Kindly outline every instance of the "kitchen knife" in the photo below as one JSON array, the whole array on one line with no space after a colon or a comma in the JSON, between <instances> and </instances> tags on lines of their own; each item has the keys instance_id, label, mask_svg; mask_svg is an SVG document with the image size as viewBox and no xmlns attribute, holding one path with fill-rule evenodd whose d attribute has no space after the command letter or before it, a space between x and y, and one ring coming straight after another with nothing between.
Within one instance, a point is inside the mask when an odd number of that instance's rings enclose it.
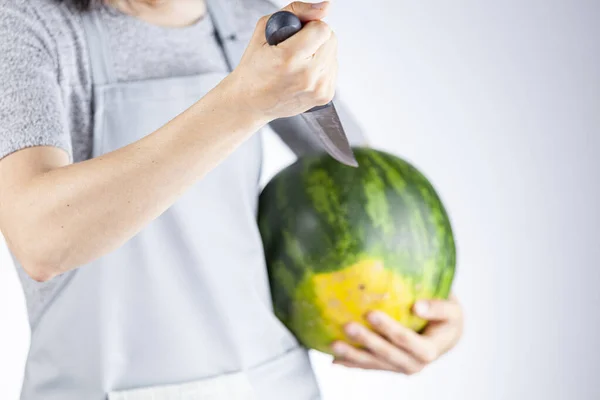
<instances>
[{"instance_id":1,"label":"kitchen knife","mask_svg":"<svg viewBox=\"0 0 600 400\"><path fill-rule=\"evenodd\" d=\"M324 105L315 107L302 114L303 118L318 136L328 153L335 159L342 163L350 166L357 167L358 165L333 102ZM286 40L298 32L302 29L302 23L296 15L287 11L278 11L271 16L267 23L265 32L267 41L269 45L276 45Z\"/></svg>"}]
</instances>

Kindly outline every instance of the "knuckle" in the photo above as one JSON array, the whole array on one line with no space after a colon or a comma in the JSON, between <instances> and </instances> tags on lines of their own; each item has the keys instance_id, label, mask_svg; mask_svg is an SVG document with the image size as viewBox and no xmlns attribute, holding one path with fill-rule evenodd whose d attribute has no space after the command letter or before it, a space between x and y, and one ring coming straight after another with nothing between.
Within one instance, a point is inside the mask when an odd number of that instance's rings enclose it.
<instances>
[{"instance_id":1,"label":"knuckle","mask_svg":"<svg viewBox=\"0 0 600 400\"><path fill-rule=\"evenodd\" d=\"M329 40L336 48L338 44L338 38L335 32L331 31Z\"/></svg>"},{"instance_id":2,"label":"knuckle","mask_svg":"<svg viewBox=\"0 0 600 400\"><path fill-rule=\"evenodd\" d=\"M373 362L368 355L362 352L359 352L356 357L356 363L368 366L366 365L373 365Z\"/></svg>"},{"instance_id":3,"label":"knuckle","mask_svg":"<svg viewBox=\"0 0 600 400\"><path fill-rule=\"evenodd\" d=\"M306 25L309 25L311 29L315 30L318 34L323 36L325 37L329 37L332 33L330 26L326 23L320 20L315 20L310 22Z\"/></svg>"},{"instance_id":4,"label":"knuckle","mask_svg":"<svg viewBox=\"0 0 600 400\"><path fill-rule=\"evenodd\" d=\"M257 28L262 28L260 27L266 26L267 23L270 16L266 15L265 15L260 18L259 19L257 23Z\"/></svg>"},{"instance_id":5,"label":"knuckle","mask_svg":"<svg viewBox=\"0 0 600 400\"><path fill-rule=\"evenodd\" d=\"M370 338L363 329L359 329L356 333L354 338L363 344L368 345L372 342Z\"/></svg>"},{"instance_id":6,"label":"knuckle","mask_svg":"<svg viewBox=\"0 0 600 400\"><path fill-rule=\"evenodd\" d=\"M294 63L293 52L289 51L288 49L282 48L279 52L276 63L276 67L278 71L285 73L283 74L288 74L292 72L294 68Z\"/></svg>"},{"instance_id":7,"label":"knuckle","mask_svg":"<svg viewBox=\"0 0 600 400\"><path fill-rule=\"evenodd\" d=\"M335 97L336 92L335 90L335 86L331 85L328 88L326 100L328 102L332 101Z\"/></svg>"},{"instance_id":8,"label":"knuckle","mask_svg":"<svg viewBox=\"0 0 600 400\"><path fill-rule=\"evenodd\" d=\"M389 355L385 356L386 361L397 368L405 370L405 365L408 361L406 359L396 354L397 355Z\"/></svg>"},{"instance_id":9,"label":"knuckle","mask_svg":"<svg viewBox=\"0 0 600 400\"><path fill-rule=\"evenodd\" d=\"M313 91L315 86L314 81L313 73L310 69L306 69L301 72L300 71L300 76L298 77L298 81L300 84L303 91L309 92Z\"/></svg>"},{"instance_id":10,"label":"knuckle","mask_svg":"<svg viewBox=\"0 0 600 400\"><path fill-rule=\"evenodd\" d=\"M390 327L388 327L387 331L384 333L387 333L395 342L402 343L406 342L407 337L404 331Z\"/></svg>"},{"instance_id":11,"label":"knuckle","mask_svg":"<svg viewBox=\"0 0 600 400\"><path fill-rule=\"evenodd\" d=\"M322 81L324 80L320 80L316 82L313 88L313 91L316 97L319 98L323 95L326 89L325 88L325 83ZM358 334L363 334L363 332L359 332Z\"/></svg>"},{"instance_id":12,"label":"knuckle","mask_svg":"<svg viewBox=\"0 0 600 400\"><path fill-rule=\"evenodd\" d=\"M316 85L314 90L315 98L318 102L325 103L329 102L333 96L332 96L331 92L332 92L329 86L326 82L322 81L319 81ZM364 339L364 335L365 336L363 332L360 333Z\"/></svg>"},{"instance_id":13,"label":"knuckle","mask_svg":"<svg viewBox=\"0 0 600 400\"><path fill-rule=\"evenodd\" d=\"M332 101L334 97L333 93L331 92L327 92L325 96L319 99L321 103L326 104Z\"/></svg>"}]
</instances>

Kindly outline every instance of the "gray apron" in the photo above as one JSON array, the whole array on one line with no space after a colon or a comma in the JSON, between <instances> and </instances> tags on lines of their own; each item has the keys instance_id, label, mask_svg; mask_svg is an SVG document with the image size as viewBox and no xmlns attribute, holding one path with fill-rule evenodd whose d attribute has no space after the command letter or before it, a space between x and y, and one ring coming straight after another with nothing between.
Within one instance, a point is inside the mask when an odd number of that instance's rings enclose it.
<instances>
[{"instance_id":1,"label":"gray apron","mask_svg":"<svg viewBox=\"0 0 600 400\"><path fill-rule=\"evenodd\" d=\"M261 138L256 134L181 197L175 204L119 249L71 272L33 328L21 399L26 400L171 400L213 399L236 400L306 400L319 398L319 391L307 352L273 315L261 241L255 222L261 165ZM121 83L115 81L101 21L93 11L84 17L94 81L94 157L116 150L153 132L197 101L224 78L225 74L210 74ZM231 12L226 3L208 2L215 25L224 39L223 47L230 65L237 65L252 32L238 32L227 22Z\"/></svg>"}]
</instances>

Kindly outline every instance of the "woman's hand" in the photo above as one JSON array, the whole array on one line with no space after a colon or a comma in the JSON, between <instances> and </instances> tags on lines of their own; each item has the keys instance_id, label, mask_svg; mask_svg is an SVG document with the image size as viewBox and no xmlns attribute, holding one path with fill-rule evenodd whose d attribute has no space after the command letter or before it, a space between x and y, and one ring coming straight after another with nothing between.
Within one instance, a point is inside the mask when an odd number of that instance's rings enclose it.
<instances>
[{"instance_id":1,"label":"woman's hand","mask_svg":"<svg viewBox=\"0 0 600 400\"><path fill-rule=\"evenodd\" d=\"M315 106L326 104L333 99L337 78L337 40L335 35L327 24L320 20L326 16L329 2L317 4L294 2L282 9L294 13L305 24L302 30L277 46L272 46L267 43L265 35L265 28L270 15L264 17L259 20L252 38L239 64L228 78L229 87L239 98L248 110L270 121L274 119L297 115Z\"/></svg>"},{"instance_id":2,"label":"woman's hand","mask_svg":"<svg viewBox=\"0 0 600 400\"><path fill-rule=\"evenodd\" d=\"M419 372L450 350L457 344L462 334L463 324L463 315L460 304L453 295L448 301L435 300L418 302L415 307L415 313L430 322L423 333L419 334L405 327L387 315L379 312L370 313L367 318L372 326L372 330L360 324L353 323L346 326L346 333L355 341L361 344L365 349L359 349L344 342L337 342L333 344L333 351L335 355L334 363L353 368L381 370L401 373L411 375Z\"/></svg>"}]
</instances>

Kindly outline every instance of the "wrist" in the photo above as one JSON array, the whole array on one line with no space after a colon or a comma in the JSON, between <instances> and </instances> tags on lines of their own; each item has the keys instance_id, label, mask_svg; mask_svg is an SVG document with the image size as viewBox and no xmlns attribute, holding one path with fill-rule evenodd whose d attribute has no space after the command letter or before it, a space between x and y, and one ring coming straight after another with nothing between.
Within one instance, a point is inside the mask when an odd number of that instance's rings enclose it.
<instances>
[{"instance_id":1,"label":"wrist","mask_svg":"<svg viewBox=\"0 0 600 400\"><path fill-rule=\"evenodd\" d=\"M263 110L259 105L261 103L258 98L257 91L247 87L244 83L245 79L237 74L235 69L219 85L219 89L225 101L226 106L232 110L241 117L249 121L253 121L258 125L263 126L276 119Z\"/></svg>"}]
</instances>

